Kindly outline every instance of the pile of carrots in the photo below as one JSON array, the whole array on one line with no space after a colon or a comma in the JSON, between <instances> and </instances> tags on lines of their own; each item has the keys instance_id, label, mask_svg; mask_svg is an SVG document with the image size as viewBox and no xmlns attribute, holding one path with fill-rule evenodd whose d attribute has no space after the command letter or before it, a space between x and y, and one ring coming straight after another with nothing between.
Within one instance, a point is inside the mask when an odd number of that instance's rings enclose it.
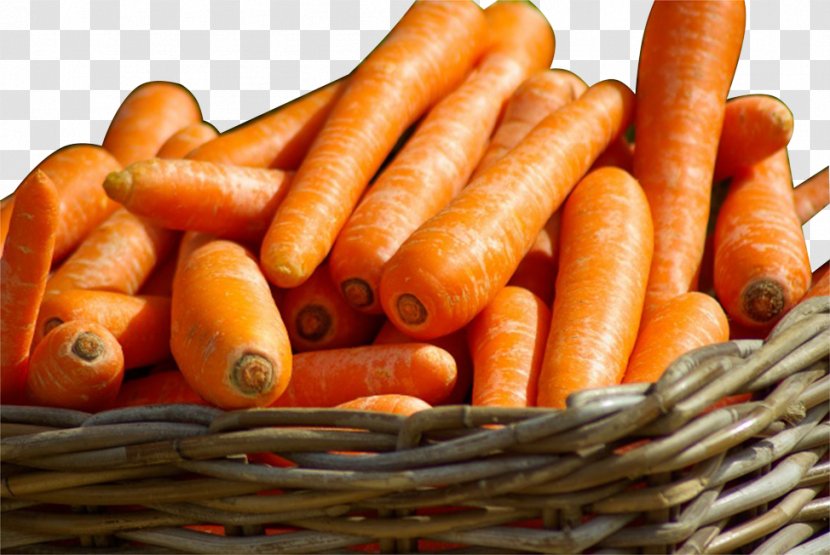
<instances>
[{"instance_id":1,"label":"pile of carrots","mask_svg":"<svg viewBox=\"0 0 830 555\"><path fill-rule=\"evenodd\" d=\"M812 276L801 225L829 202L828 169L794 190L787 153L794 117L779 99L755 94L726 101L745 33L744 1L656 1L645 27L636 93L613 79L588 86L573 72L551 69L555 36L544 16L528 2L499 1L483 11L474 2L418 0L382 43L347 77L221 134L202 119L198 103L182 86L164 82L145 83L130 94L115 114L102 145L69 145L46 158L2 205L2 402L95 411L144 404L201 403L228 409L256 407L344 407L409 414L439 404L564 407L571 392L626 382L655 382L671 361L691 349L737 337L763 337L786 312L805 297L830 294L827 263Z\"/></svg>"}]
</instances>

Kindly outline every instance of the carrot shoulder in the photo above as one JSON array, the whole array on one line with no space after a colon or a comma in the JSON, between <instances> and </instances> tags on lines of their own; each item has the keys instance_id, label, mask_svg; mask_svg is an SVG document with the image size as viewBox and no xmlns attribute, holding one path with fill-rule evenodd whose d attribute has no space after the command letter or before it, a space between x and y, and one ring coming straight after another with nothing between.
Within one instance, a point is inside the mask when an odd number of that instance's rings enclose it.
<instances>
[{"instance_id":1,"label":"carrot shoulder","mask_svg":"<svg viewBox=\"0 0 830 555\"><path fill-rule=\"evenodd\" d=\"M211 124L203 121L199 121L182 128L169 138L161 147L156 154L157 158L172 159L183 158L189 153L201 145L216 138L218 133L215 127Z\"/></svg>"},{"instance_id":2,"label":"carrot shoulder","mask_svg":"<svg viewBox=\"0 0 830 555\"><path fill-rule=\"evenodd\" d=\"M830 184L828 167L826 167L795 188L794 194L796 210L799 219L802 224L810 220L830 203Z\"/></svg>"}]
</instances>

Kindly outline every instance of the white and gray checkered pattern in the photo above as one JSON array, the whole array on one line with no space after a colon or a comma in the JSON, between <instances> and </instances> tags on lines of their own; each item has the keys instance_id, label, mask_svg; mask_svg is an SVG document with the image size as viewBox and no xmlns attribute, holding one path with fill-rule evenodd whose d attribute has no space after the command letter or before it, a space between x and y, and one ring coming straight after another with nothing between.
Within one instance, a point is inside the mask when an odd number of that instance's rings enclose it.
<instances>
[{"instance_id":1,"label":"white and gray checkered pattern","mask_svg":"<svg viewBox=\"0 0 830 555\"><path fill-rule=\"evenodd\" d=\"M349 73L375 46L411 5L410 0L4 0L0 17L0 197L6 196L43 157L62 145L81 142L100 143L121 100L136 86L148 80L179 81L196 94L206 118L221 131ZM764 92L782 98L794 112L797 126L789 150L796 184L830 162L830 0L747 0L747 30L731 96ZM634 87L641 40L651 0L534 0L555 28L557 43L554 67L570 68L590 84L604 78L616 78ZM830 210L825 210L804 228L812 263L815 267L830 257Z\"/></svg>"}]
</instances>

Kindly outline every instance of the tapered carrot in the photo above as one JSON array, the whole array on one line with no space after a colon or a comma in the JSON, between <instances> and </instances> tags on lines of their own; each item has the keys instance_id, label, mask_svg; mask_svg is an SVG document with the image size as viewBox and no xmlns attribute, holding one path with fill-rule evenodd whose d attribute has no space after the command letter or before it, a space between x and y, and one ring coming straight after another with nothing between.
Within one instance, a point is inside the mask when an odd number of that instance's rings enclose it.
<instances>
[{"instance_id":1,"label":"tapered carrot","mask_svg":"<svg viewBox=\"0 0 830 555\"><path fill-rule=\"evenodd\" d=\"M350 409L375 412L381 412L408 416L420 411L432 408L430 404L416 397L406 395L388 394L386 395L376 395L364 397L360 397L344 403L339 404L334 408L346 409Z\"/></svg>"},{"instance_id":2,"label":"tapered carrot","mask_svg":"<svg viewBox=\"0 0 830 555\"><path fill-rule=\"evenodd\" d=\"M14 196L10 196L0 201L0 256L2 256L3 249L8 232L14 205Z\"/></svg>"},{"instance_id":3,"label":"tapered carrot","mask_svg":"<svg viewBox=\"0 0 830 555\"><path fill-rule=\"evenodd\" d=\"M644 325L640 331L623 379L624 383L639 382L656 382L664 371L676 358L696 348L729 340L730 329L726 315L717 301L708 295L697 292L689 292L665 302Z\"/></svg>"},{"instance_id":4,"label":"tapered carrot","mask_svg":"<svg viewBox=\"0 0 830 555\"><path fill-rule=\"evenodd\" d=\"M54 185L43 171L35 171L24 180L16 194L3 256L0 260L0 399L4 404L21 402L29 356L38 310L42 300L51 263L59 222L59 198Z\"/></svg>"},{"instance_id":5,"label":"tapered carrot","mask_svg":"<svg viewBox=\"0 0 830 555\"><path fill-rule=\"evenodd\" d=\"M773 154L788 144L794 130L794 118L790 110L780 99L767 95L746 95L729 100L726 105L722 129L718 146L714 177L715 182L731 176L742 168L749 167Z\"/></svg>"},{"instance_id":6,"label":"tapered carrot","mask_svg":"<svg viewBox=\"0 0 830 555\"><path fill-rule=\"evenodd\" d=\"M830 184L828 167L825 168L808 179L795 188L794 197L797 215L801 223L805 223L811 219L823 209L827 207L830 202Z\"/></svg>"},{"instance_id":7,"label":"tapered carrot","mask_svg":"<svg viewBox=\"0 0 830 555\"><path fill-rule=\"evenodd\" d=\"M26 395L30 402L40 405L87 411L95 411L104 408L115 400L124 375L124 362L122 350L118 342L108 330L102 326L91 322L71 321L56 327L37 345L31 357L30 367L26 382Z\"/></svg>"},{"instance_id":8,"label":"tapered carrot","mask_svg":"<svg viewBox=\"0 0 830 555\"><path fill-rule=\"evenodd\" d=\"M170 301L169 297L147 296L140 297L102 291L70 290L57 295L48 296L41 305L35 332L35 343L41 341L49 331L66 322L79 320L103 325L114 336L122 347L125 368L130 369L153 364L164 360L170 356Z\"/></svg>"},{"instance_id":9,"label":"tapered carrot","mask_svg":"<svg viewBox=\"0 0 830 555\"><path fill-rule=\"evenodd\" d=\"M350 218L337 239L330 258L332 276L342 289L346 300L358 309L377 314L382 312L378 297L378 287L383 266L412 232L446 205L465 185L483 152L504 103L525 78L533 72L549 66L553 58L554 39L549 24L536 8L525 2L497 2L485 11L491 43L479 65L460 87L443 99L427 116L392 162L375 182Z\"/></svg>"},{"instance_id":10,"label":"tapered carrot","mask_svg":"<svg viewBox=\"0 0 830 555\"><path fill-rule=\"evenodd\" d=\"M472 404L480 406L526 407L536 405L537 383L542 362L550 324L550 311L543 301L525 288L508 286L503 289L494 299L469 325L468 336L474 363L474 374Z\"/></svg>"},{"instance_id":11,"label":"tapered carrot","mask_svg":"<svg viewBox=\"0 0 830 555\"><path fill-rule=\"evenodd\" d=\"M306 280L326 256L369 181L403 132L430 106L458 85L477 58L485 41L485 22L480 8L468 1L420 1L415 3L385 39L350 76L348 84L298 170L290 191L278 210L262 244L261 259L264 271L271 282L280 287L294 287Z\"/></svg>"},{"instance_id":12,"label":"tapered carrot","mask_svg":"<svg viewBox=\"0 0 830 555\"><path fill-rule=\"evenodd\" d=\"M387 264L382 275L380 294L385 313L395 325L413 337L424 339L446 335L466 325L504 286L546 222L599 154L627 125L633 109L633 95L629 89L617 81L603 81L593 86L578 99L550 115L504 158L473 181L441 212L423 225L406 241Z\"/></svg>"},{"instance_id":13,"label":"tapered carrot","mask_svg":"<svg viewBox=\"0 0 830 555\"><path fill-rule=\"evenodd\" d=\"M634 149L632 144L628 143L624 136L620 136L617 140L612 142L608 147L597 159L591 169L596 169L608 166L617 167L631 173L633 170L633 157Z\"/></svg>"},{"instance_id":14,"label":"tapered carrot","mask_svg":"<svg viewBox=\"0 0 830 555\"><path fill-rule=\"evenodd\" d=\"M739 57L745 26L745 8L743 0L706 2L688 1L660 1L653 4L645 29L640 57L637 85L636 146L634 153L634 174L648 196L654 225L655 245L644 314L645 318L662 302L690 290L693 277L700 264L704 246L715 161L728 92Z\"/></svg>"},{"instance_id":15,"label":"tapered carrot","mask_svg":"<svg viewBox=\"0 0 830 555\"><path fill-rule=\"evenodd\" d=\"M564 409L568 395L582 389L620 384L637 337L653 248L653 229L646 197L636 181L627 173L617 168L607 167L591 172L575 189L564 206L560 244L560 264L549 334L538 385L537 405Z\"/></svg>"},{"instance_id":16,"label":"tapered carrot","mask_svg":"<svg viewBox=\"0 0 830 555\"><path fill-rule=\"evenodd\" d=\"M252 255L240 245L228 241L214 240L197 245L180 263L174 282L172 301L171 351L189 385L206 400L224 409L243 408L269 405L284 391L291 375L291 351L286 331L265 279Z\"/></svg>"},{"instance_id":17,"label":"tapered carrot","mask_svg":"<svg viewBox=\"0 0 830 555\"><path fill-rule=\"evenodd\" d=\"M199 231L237 240L254 241L261 240L278 206L288 191L291 174L279 170L243 167L189 160L169 160L153 159L132 164L120 172L110 173L104 183L104 188L109 196L119 202L132 212L166 228Z\"/></svg>"},{"instance_id":18,"label":"tapered carrot","mask_svg":"<svg viewBox=\"0 0 830 555\"><path fill-rule=\"evenodd\" d=\"M111 408L118 408L149 405L178 404L193 404L206 405L210 404L192 389L179 370L175 369L153 374L140 378L124 381L116 399L111 403Z\"/></svg>"},{"instance_id":19,"label":"tapered carrot","mask_svg":"<svg viewBox=\"0 0 830 555\"><path fill-rule=\"evenodd\" d=\"M547 307L551 305L554 295L554 289L558 265L558 249L560 222L560 214L558 210L548 221L537 236L532 246L524 256L507 284L528 289L541 299Z\"/></svg>"},{"instance_id":20,"label":"tapered carrot","mask_svg":"<svg viewBox=\"0 0 830 555\"><path fill-rule=\"evenodd\" d=\"M186 126L179 130L164 143L156 154L157 158L167 158L172 159L183 158L198 147L216 138L219 135L216 129L212 124L202 121L200 121Z\"/></svg>"},{"instance_id":21,"label":"tapered carrot","mask_svg":"<svg viewBox=\"0 0 830 555\"><path fill-rule=\"evenodd\" d=\"M301 353L294 356L292 378L285 392L272 406L291 407L332 407L359 397L390 394L399 394L417 397L432 405L442 402L452 390L456 377L456 368L452 356L442 349L428 344L410 343L403 344L377 345Z\"/></svg>"},{"instance_id":22,"label":"tapered carrot","mask_svg":"<svg viewBox=\"0 0 830 555\"><path fill-rule=\"evenodd\" d=\"M802 301L817 296L830 296L830 262L826 262L812 274L812 283L811 287L807 292L802 299Z\"/></svg>"},{"instance_id":23,"label":"tapered carrot","mask_svg":"<svg viewBox=\"0 0 830 555\"><path fill-rule=\"evenodd\" d=\"M72 255L52 274L47 284L47 295L75 289L93 289L132 294L137 292L159 260L163 260L174 246L177 239L175 232L157 227L123 209L119 209L89 235Z\"/></svg>"},{"instance_id":24,"label":"tapered carrot","mask_svg":"<svg viewBox=\"0 0 830 555\"><path fill-rule=\"evenodd\" d=\"M170 137L184 127L203 120L198 103L187 89L176 83L157 81L143 84L132 91L123 102L114 116L103 141L102 146L116 157L121 164L125 166L137 161L152 158Z\"/></svg>"},{"instance_id":25,"label":"tapered carrot","mask_svg":"<svg viewBox=\"0 0 830 555\"><path fill-rule=\"evenodd\" d=\"M810 286L811 270L806 246L794 205L791 174L786 148L734 177L717 219L715 230L714 284L718 298L729 316L744 326L757 328L770 324L784 314L801 299Z\"/></svg>"}]
</instances>

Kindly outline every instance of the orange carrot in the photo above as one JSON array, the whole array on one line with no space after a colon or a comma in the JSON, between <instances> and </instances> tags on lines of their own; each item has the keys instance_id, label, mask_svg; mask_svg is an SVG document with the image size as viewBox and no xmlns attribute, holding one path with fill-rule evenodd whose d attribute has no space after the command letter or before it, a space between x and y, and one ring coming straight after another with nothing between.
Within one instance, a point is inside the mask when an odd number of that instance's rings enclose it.
<instances>
[{"instance_id":1,"label":"orange carrot","mask_svg":"<svg viewBox=\"0 0 830 555\"><path fill-rule=\"evenodd\" d=\"M164 143L156 154L157 158L183 158L198 147L216 138L219 135L216 129L211 123L200 121L186 126L179 130Z\"/></svg>"},{"instance_id":2,"label":"orange carrot","mask_svg":"<svg viewBox=\"0 0 830 555\"><path fill-rule=\"evenodd\" d=\"M726 104L721 134L718 146L714 177L715 182L734 175L739 170L755 164L787 146L792 135L794 127L793 115L787 106L779 99L772 96L755 94L730 99Z\"/></svg>"},{"instance_id":3,"label":"orange carrot","mask_svg":"<svg viewBox=\"0 0 830 555\"><path fill-rule=\"evenodd\" d=\"M330 276L328 265L324 263L315 270L310 279L298 287L287 290L279 303L280 312L285 322L291 344L295 352L357 346L371 342L382 322L381 317L362 313L355 310L344 300Z\"/></svg>"},{"instance_id":4,"label":"orange carrot","mask_svg":"<svg viewBox=\"0 0 830 555\"><path fill-rule=\"evenodd\" d=\"M416 397L405 395L387 394L389 395L377 395L358 398L338 405L334 408L345 409L349 409L396 414L407 416L420 411L432 408L430 404Z\"/></svg>"},{"instance_id":5,"label":"orange carrot","mask_svg":"<svg viewBox=\"0 0 830 555\"><path fill-rule=\"evenodd\" d=\"M811 219L823 209L827 207L830 202L830 183L828 167L825 168L811 177L795 188L794 195L796 210L798 216L801 223L805 223Z\"/></svg>"},{"instance_id":6,"label":"orange carrot","mask_svg":"<svg viewBox=\"0 0 830 555\"><path fill-rule=\"evenodd\" d=\"M124 381L116 398L109 408L117 408L150 405L175 404L193 404L206 405L210 404L192 389L179 370L168 370L140 378Z\"/></svg>"},{"instance_id":7,"label":"orange carrot","mask_svg":"<svg viewBox=\"0 0 830 555\"><path fill-rule=\"evenodd\" d=\"M640 331L623 379L623 383L640 382L654 382L658 380L666 368L678 357L696 348L728 340L730 331L726 315L716 300L705 294L697 292L690 292L674 298L664 303L644 325Z\"/></svg>"},{"instance_id":8,"label":"orange carrot","mask_svg":"<svg viewBox=\"0 0 830 555\"><path fill-rule=\"evenodd\" d=\"M401 247L387 264L382 275L380 297L385 312L394 325L413 337L424 339L445 335L463 327L490 301L507 282L547 221L598 155L626 127L633 108L633 95L629 89L617 81L603 81L593 86L578 99L550 115L504 158L471 182L444 210L420 227Z\"/></svg>"},{"instance_id":9,"label":"orange carrot","mask_svg":"<svg viewBox=\"0 0 830 555\"><path fill-rule=\"evenodd\" d=\"M801 301L818 296L830 296L830 262L826 262L812 274L812 286L804 296Z\"/></svg>"},{"instance_id":10,"label":"orange carrot","mask_svg":"<svg viewBox=\"0 0 830 555\"><path fill-rule=\"evenodd\" d=\"M560 219L560 214L558 210L548 221L542 230L537 236L529 251L525 254L509 281L509 285L525 288L540 298L549 307L553 300L555 283L558 266L558 250Z\"/></svg>"},{"instance_id":11,"label":"orange carrot","mask_svg":"<svg viewBox=\"0 0 830 555\"><path fill-rule=\"evenodd\" d=\"M495 298L470 324L468 336L474 363L474 374L472 404L482 406L527 407L536 405L537 384L550 324L550 311L543 301L525 288L507 286Z\"/></svg>"},{"instance_id":12,"label":"orange carrot","mask_svg":"<svg viewBox=\"0 0 830 555\"><path fill-rule=\"evenodd\" d=\"M187 89L176 83L157 81L142 84L131 92L122 103L112 120L102 144L104 148L114 155L123 166L154 157L168 139L185 126L202 121L201 111L196 100Z\"/></svg>"},{"instance_id":13,"label":"orange carrot","mask_svg":"<svg viewBox=\"0 0 830 555\"><path fill-rule=\"evenodd\" d=\"M244 408L269 405L284 391L291 375L291 352L287 333L268 286L253 256L240 245L228 241L214 240L199 244L180 262L173 285L172 307L171 352L190 386L206 400L224 409Z\"/></svg>"},{"instance_id":14,"label":"orange carrot","mask_svg":"<svg viewBox=\"0 0 830 555\"><path fill-rule=\"evenodd\" d=\"M715 295L714 288L714 233L709 233L706 238L701 263L695 276L692 282L695 290L713 296Z\"/></svg>"},{"instance_id":15,"label":"orange carrot","mask_svg":"<svg viewBox=\"0 0 830 555\"><path fill-rule=\"evenodd\" d=\"M124 375L124 360L120 345L108 330L102 326L91 322L73 321L54 328L36 347L31 357L30 367L26 382L26 396L33 404L93 412L104 408L115 400Z\"/></svg>"},{"instance_id":16,"label":"orange carrot","mask_svg":"<svg viewBox=\"0 0 830 555\"><path fill-rule=\"evenodd\" d=\"M138 293L142 295L163 296L170 297L172 294L172 284L177 264L177 256L174 256L178 249L178 244L174 244L170 251L172 251L163 262L159 262L139 290Z\"/></svg>"},{"instance_id":17,"label":"orange carrot","mask_svg":"<svg viewBox=\"0 0 830 555\"><path fill-rule=\"evenodd\" d=\"M481 62L461 86L442 100L426 117L392 162L375 182L350 218L337 239L330 257L332 277L340 286L347 301L355 308L377 314L382 312L378 297L378 287L383 266L407 238L424 222L444 207L465 185L483 152L504 103L525 78L533 72L549 66L553 58L554 38L548 22L534 6L523 2L497 2L485 11L491 43Z\"/></svg>"},{"instance_id":18,"label":"orange carrot","mask_svg":"<svg viewBox=\"0 0 830 555\"><path fill-rule=\"evenodd\" d=\"M123 171L109 174L103 186L108 195L122 204L130 211L166 228L198 231L239 240L256 242L262 238L278 206L289 190L290 174L279 170L239 167L202 161L153 159L134 163Z\"/></svg>"},{"instance_id":19,"label":"orange carrot","mask_svg":"<svg viewBox=\"0 0 830 555\"><path fill-rule=\"evenodd\" d=\"M560 249L560 270L557 280L550 330L539 380L537 405L564 409L569 394L587 388L602 387L620 383L637 337L653 248L653 229L646 197L636 181L626 171L607 166L591 173L575 188L565 205L562 217Z\"/></svg>"},{"instance_id":20,"label":"orange carrot","mask_svg":"<svg viewBox=\"0 0 830 555\"><path fill-rule=\"evenodd\" d=\"M49 331L66 322L79 320L103 325L117 340L123 349L125 370L161 362L170 356L170 301L169 297L148 296L138 297L117 293L101 291L69 290L58 295L50 295L42 302L35 331L35 344L42 340Z\"/></svg>"},{"instance_id":21,"label":"orange carrot","mask_svg":"<svg viewBox=\"0 0 830 555\"><path fill-rule=\"evenodd\" d=\"M14 196L10 196L0 201L0 256L2 256L3 249L9 229L14 203Z\"/></svg>"},{"instance_id":22,"label":"orange carrot","mask_svg":"<svg viewBox=\"0 0 830 555\"><path fill-rule=\"evenodd\" d=\"M428 344L410 343L405 344L377 345L301 353L294 356L292 378L285 392L272 406L289 407L332 407L359 397L375 395L398 394L417 397L432 405L442 402L452 390L456 377L456 368L452 356L442 349Z\"/></svg>"},{"instance_id":23,"label":"orange carrot","mask_svg":"<svg viewBox=\"0 0 830 555\"><path fill-rule=\"evenodd\" d=\"M648 198L654 225L655 243L644 312L644 318L662 302L689 290L703 254L715 161L729 87L737 64L745 27L745 8L743 0L704 2L689 1L654 2L646 25L640 57L637 87L636 146L634 153L634 175L642 186Z\"/></svg>"},{"instance_id":24,"label":"orange carrot","mask_svg":"<svg viewBox=\"0 0 830 555\"><path fill-rule=\"evenodd\" d=\"M59 199L54 185L43 171L35 171L24 180L16 194L3 256L0 260L0 376L0 399L4 404L21 402L27 367L36 318L44 293L53 253L59 221Z\"/></svg>"},{"instance_id":25,"label":"orange carrot","mask_svg":"<svg viewBox=\"0 0 830 555\"><path fill-rule=\"evenodd\" d=\"M385 39L352 74L348 84L297 172L290 191L278 210L262 244L261 259L264 271L271 282L280 287L294 287L306 280L326 256L369 181L401 135L424 111L458 85L478 56L484 43L485 22L481 9L471 2L421 1L415 3Z\"/></svg>"},{"instance_id":26,"label":"orange carrot","mask_svg":"<svg viewBox=\"0 0 830 555\"><path fill-rule=\"evenodd\" d=\"M808 255L794 203L790 168L786 148L735 176L717 218L715 234L714 285L718 298L729 316L744 326L757 328L771 324L798 302L810 286L811 272Z\"/></svg>"},{"instance_id":27,"label":"orange carrot","mask_svg":"<svg viewBox=\"0 0 830 555\"><path fill-rule=\"evenodd\" d=\"M633 169L633 157L634 149L633 145L629 143L624 136L620 136L617 140L612 142L608 147L597 159L591 169L596 169L609 166L622 169L630 173Z\"/></svg>"}]
</instances>

